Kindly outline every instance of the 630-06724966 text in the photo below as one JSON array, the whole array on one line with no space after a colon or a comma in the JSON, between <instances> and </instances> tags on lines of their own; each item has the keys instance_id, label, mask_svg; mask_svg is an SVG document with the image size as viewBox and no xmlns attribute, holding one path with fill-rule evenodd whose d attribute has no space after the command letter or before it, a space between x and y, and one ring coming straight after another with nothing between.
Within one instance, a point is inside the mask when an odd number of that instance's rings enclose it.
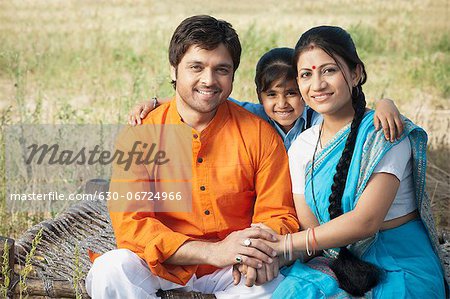
<instances>
[{"instance_id":1,"label":"630-06724966 text","mask_svg":"<svg viewBox=\"0 0 450 299\"><path fill-rule=\"evenodd\" d=\"M110 201L111 200L121 200L125 199L131 201L131 200L146 201L179 201L183 199L182 191L176 192L143 192L145 191L138 192L126 192L125 194L121 194L118 192L104 192L91 194L79 193L72 193L67 195L56 191L52 191L47 193L11 193L9 197L10 201L61 201L68 200L70 201L95 200L93 199Z\"/></svg>"}]
</instances>

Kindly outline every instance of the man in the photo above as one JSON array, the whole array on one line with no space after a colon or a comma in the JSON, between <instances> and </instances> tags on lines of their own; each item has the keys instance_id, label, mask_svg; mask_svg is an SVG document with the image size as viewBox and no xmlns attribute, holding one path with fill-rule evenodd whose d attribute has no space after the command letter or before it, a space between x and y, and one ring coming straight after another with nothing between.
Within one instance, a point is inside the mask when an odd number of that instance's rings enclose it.
<instances>
[{"instance_id":1,"label":"man","mask_svg":"<svg viewBox=\"0 0 450 299\"><path fill-rule=\"evenodd\" d=\"M270 233L257 227L249 228L251 223L261 223L280 234L298 231L299 225L294 213L287 158L282 141L270 125L231 102L226 100L231 93L234 75L240 61L241 47L237 34L229 23L209 16L194 16L183 21L174 32L169 48L172 78L176 93L174 100L157 108L144 120L144 124L161 125L176 125L191 130L192 134L189 161L192 156L192 210L188 212L109 211L119 249L106 253L95 260L86 280L86 287L92 298L156 298L156 291L176 288L214 294L218 297L268 298L283 277L277 277L278 262L272 249L259 239L273 240ZM128 173L123 167L114 167L110 192L124 194L130 190L149 190L148 182L153 170L147 165L134 164ZM252 285L254 280L260 284L270 281L261 286L246 287L242 281L238 286L233 285L232 266L238 263L247 264L247 284ZM133 187L120 182L134 178Z\"/></svg>"}]
</instances>

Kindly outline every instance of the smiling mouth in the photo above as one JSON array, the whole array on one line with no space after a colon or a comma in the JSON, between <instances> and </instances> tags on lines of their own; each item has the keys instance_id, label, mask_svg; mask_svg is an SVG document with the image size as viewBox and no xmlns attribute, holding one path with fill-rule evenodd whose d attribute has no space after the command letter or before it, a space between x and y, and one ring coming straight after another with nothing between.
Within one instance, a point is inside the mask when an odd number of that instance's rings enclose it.
<instances>
[{"instance_id":1,"label":"smiling mouth","mask_svg":"<svg viewBox=\"0 0 450 299\"><path fill-rule=\"evenodd\" d=\"M282 118L290 116L294 111L295 110L290 110L288 111L277 111L273 112L279 117L283 117Z\"/></svg>"},{"instance_id":2,"label":"smiling mouth","mask_svg":"<svg viewBox=\"0 0 450 299\"><path fill-rule=\"evenodd\" d=\"M219 90L202 90L196 89L197 92L203 95L213 95L219 93Z\"/></svg>"},{"instance_id":3,"label":"smiling mouth","mask_svg":"<svg viewBox=\"0 0 450 299\"><path fill-rule=\"evenodd\" d=\"M295 110L290 110L288 111L275 111L275 113L283 115L286 115L291 113Z\"/></svg>"},{"instance_id":4,"label":"smiling mouth","mask_svg":"<svg viewBox=\"0 0 450 299\"><path fill-rule=\"evenodd\" d=\"M324 94L320 94L313 96L310 97L314 99L316 100L319 101L326 99L332 95L334 94L332 93L322 93Z\"/></svg>"}]
</instances>

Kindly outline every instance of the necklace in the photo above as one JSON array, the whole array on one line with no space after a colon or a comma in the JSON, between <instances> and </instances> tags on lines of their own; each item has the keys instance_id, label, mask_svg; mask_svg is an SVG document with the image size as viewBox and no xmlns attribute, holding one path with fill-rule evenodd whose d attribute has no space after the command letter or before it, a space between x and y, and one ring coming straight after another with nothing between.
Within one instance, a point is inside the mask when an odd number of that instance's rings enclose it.
<instances>
[{"instance_id":1,"label":"necklace","mask_svg":"<svg viewBox=\"0 0 450 299\"><path fill-rule=\"evenodd\" d=\"M321 137L323 126L323 122L319 130L319 133L317 141L315 147L312 160L311 177L311 184L312 194L315 210L317 216L319 221L319 225L320 224L324 223L319 213L315 196L314 185L314 171L315 157L318 147Z\"/></svg>"}]
</instances>

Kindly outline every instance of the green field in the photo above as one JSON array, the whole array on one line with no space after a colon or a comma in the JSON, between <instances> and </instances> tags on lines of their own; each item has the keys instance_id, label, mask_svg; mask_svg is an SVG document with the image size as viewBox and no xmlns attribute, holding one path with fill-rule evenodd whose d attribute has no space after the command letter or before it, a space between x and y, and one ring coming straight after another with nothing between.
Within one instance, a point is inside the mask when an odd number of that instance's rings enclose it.
<instances>
[{"instance_id":1,"label":"green field","mask_svg":"<svg viewBox=\"0 0 450 299\"><path fill-rule=\"evenodd\" d=\"M293 47L302 32L315 25L330 24L344 27L352 34L360 54L367 67L368 81L364 87L366 95L371 99L385 97L394 99L402 113L426 129L429 134L430 164L428 183L440 227L447 227L450 177L449 133L450 123L450 39L449 2L444 0L432 1L331 1L239 1L233 0L209 5L204 1L116 1L0 1L0 126L22 123L41 124L108 124L125 123L127 112L136 103L153 96L166 97L174 94L170 84L167 50L171 34L182 19L195 14L209 14L231 22L238 32L243 46L241 65L236 75L233 97L242 100L252 101L256 99L253 80L255 63L263 53L273 47L286 46ZM0 153L0 198L2 202L0 213L0 235L15 237L32 224L49 215L32 215L7 212L4 206L5 187L4 147Z\"/></svg>"}]
</instances>

